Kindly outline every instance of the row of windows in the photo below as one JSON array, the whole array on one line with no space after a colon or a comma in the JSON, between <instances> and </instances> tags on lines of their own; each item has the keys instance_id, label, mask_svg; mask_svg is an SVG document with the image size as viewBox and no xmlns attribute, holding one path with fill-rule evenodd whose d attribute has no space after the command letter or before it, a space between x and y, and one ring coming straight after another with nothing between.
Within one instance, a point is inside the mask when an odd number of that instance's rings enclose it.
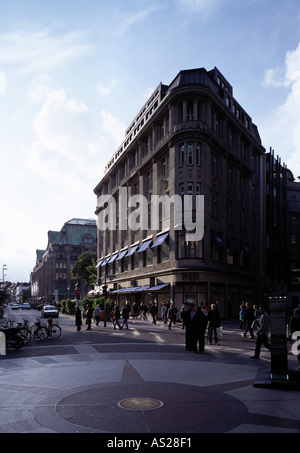
<instances>
[{"instance_id":1,"label":"row of windows","mask_svg":"<svg viewBox=\"0 0 300 453\"><path fill-rule=\"evenodd\" d=\"M65 262L56 262L56 269L67 269L67 263ZM70 262L70 266L71 270L73 268L75 263L73 261L71 264Z\"/></svg>"},{"instance_id":2,"label":"row of windows","mask_svg":"<svg viewBox=\"0 0 300 453\"><path fill-rule=\"evenodd\" d=\"M190 141L179 144L179 166L201 166L204 164L203 155L203 144L199 142ZM125 176L129 175L131 170L139 163L139 154L137 150L128 154L128 162L119 165L118 171L110 176L110 182L103 185L102 193L107 194L117 186ZM169 156L166 156L158 161L158 174L163 179L169 176ZM210 168L211 174L217 177L220 170L220 158L212 151L211 156ZM235 179L235 168L228 163L227 176L229 186L230 185L234 185ZM242 157L246 157L245 145L241 144L241 151ZM255 158L252 153L251 162L251 167L253 171L255 168ZM244 176L241 176L241 185L243 184L242 180Z\"/></svg>"},{"instance_id":3,"label":"row of windows","mask_svg":"<svg viewBox=\"0 0 300 453\"><path fill-rule=\"evenodd\" d=\"M210 210L211 217L219 219L221 215L226 215L227 224L231 226L235 226L237 221L239 221L240 230L245 231L249 230L254 235L256 231L256 216L253 212L250 219L249 218L248 210L246 209L244 200L241 198L239 209L239 218L236 214L235 204L231 199L227 198L224 205L224 198L222 194L222 202L220 202L219 192L212 190L210 193L210 201L205 200L205 209ZM201 199L196 197L201 194L201 184L185 183L179 186L180 195L182 200L182 213L185 210L195 211L193 213L196 217L196 211L201 209ZM118 217L117 218L117 229L113 231L107 230L105 234L103 232L100 239L100 243L102 246L100 250L104 251L105 247L110 248L112 244L117 244L121 240L123 244L128 237L129 231L125 230L124 229L119 236L118 223ZM159 224L161 228L170 228L170 204L163 202L159 214ZM147 213L147 224L149 229L151 229L152 221L152 209L151 204L149 201ZM183 199L185 195L191 196L188 200ZM118 215L118 202L116 211Z\"/></svg>"},{"instance_id":4,"label":"row of windows","mask_svg":"<svg viewBox=\"0 0 300 453\"><path fill-rule=\"evenodd\" d=\"M179 162L180 166L189 165L187 166L198 165L198 166L202 165L201 150L201 144L199 143L188 142L180 145L180 149Z\"/></svg>"},{"instance_id":5,"label":"row of windows","mask_svg":"<svg viewBox=\"0 0 300 453\"><path fill-rule=\"evenodd\" d=\"M250 253L248 247L238 247L237 243L233 240L228 239L228 243L224 243L222 239L217 240L211 237L211 261L222 264L226 263L227 265L236 266L247 269L250 263ZM107 264L99 267L100 277L106 273L113 274L127 272L130 266L130 270L138 269L140 265L140 256L144 267L153 266L153 250L150 246L142 253L135 252L130 256L126 256L119 260L114 260L111 264ZM177 259L191 259L193 258L204 259L204 240L200 241L186 241L185 232L178 232L176 251ZM170 247L168 238L158 247L157 258L158 263L163 263L169 261L170 255Z\"/></svg>"},{"instance_id":6,"label":"row of windows","mask_svg":"<svg viewBox=\"0 0 300 453\"><path fill-rule=\"evenodd\" d=\"M294 245L298 244L297 243L297 234L291 234L290 239L290 243ZM266 246L269 250L271 247L271 239L269 234L267 234L266 237Z\"/></svg>"}]
</instances>

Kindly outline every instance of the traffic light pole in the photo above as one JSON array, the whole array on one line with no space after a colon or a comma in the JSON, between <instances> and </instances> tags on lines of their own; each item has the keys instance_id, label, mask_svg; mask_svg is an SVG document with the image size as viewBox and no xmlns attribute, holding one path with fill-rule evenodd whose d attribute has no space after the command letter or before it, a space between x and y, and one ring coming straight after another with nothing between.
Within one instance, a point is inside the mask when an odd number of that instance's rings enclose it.
<instances>
[{"instance_id":1,"label":"traffic light pole","mask_svg":"<svg viewBox=\"0 0 300 453\"><path fill-rule=\"evenodd\" d=\"M104 299L104 327L106 327L106 308L107 292L107 288L106 279L107 275L105 271L105 283L103 287L102 287Z\"/></svg>"}]
</instances>

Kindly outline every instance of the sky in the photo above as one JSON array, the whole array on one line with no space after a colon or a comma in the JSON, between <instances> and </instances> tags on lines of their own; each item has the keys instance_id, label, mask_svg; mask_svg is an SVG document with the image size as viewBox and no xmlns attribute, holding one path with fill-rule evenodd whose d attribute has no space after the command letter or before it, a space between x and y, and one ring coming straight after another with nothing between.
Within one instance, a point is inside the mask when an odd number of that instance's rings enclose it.
<instances>
[{"instance_id":1,"label":"sky","mask_svg":"<svg viewBox=\"0 0 300 453\"><path fill-rule=\"evenodd\" d=\"M293 172L295 177L300 177L300 0L164 0L0 0L0 216L0 280L4 269L5 281L28 282L36 261L36 249L46 249L49 230L60 230L65 222L73 218L95 218L96 198L93 190L103 176L105 165L124 140L126 129L159 83L168 85L181 70L204 67L209 71L216 66L233 87L235 98L247 112L258 127L263 145L268 152L271 146Z\"/></svg>"}]
</instances>

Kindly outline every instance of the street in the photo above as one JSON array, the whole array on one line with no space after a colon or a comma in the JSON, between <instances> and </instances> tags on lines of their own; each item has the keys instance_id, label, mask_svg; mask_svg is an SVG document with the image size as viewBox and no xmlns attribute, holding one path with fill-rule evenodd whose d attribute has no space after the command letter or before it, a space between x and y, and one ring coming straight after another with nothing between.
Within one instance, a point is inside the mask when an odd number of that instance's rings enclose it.
<instances>
[{"instance_id":1,"label":"street","mask_svg":"<svg viewBox=\"0 0 300 453\"><path fill-rule=\"evenodd\" d=\"M210 433L225 432L300 433L299 390L289 391L261 386L261 379L270 376L270 351L262 349L261 360L255 361L250 359L255 347L255 340L242 337L238 322L234 320L222 322L223 334L218 345L206 345L204 354L196 354L185 349L185 333L179 322L170 329L159 320L155 326L150 320L129 319L129 329L113 330L110 321L105 328L102 321L98 327L93 322L91 331L87 331L84 323L80 332L76 331L74 316L61 315L58 320L63 332L60 338L40 341L34 339L20 350L8 349L6 355L0 357L0 433L92 433ZM25 318L34 323L39 311L15 311L6 313L10 319L21 322ZM297 359L289 353L289 368L295 373ZM149 401L155 405L155 409L147 410ZM136 401L142 405L141 409L135 410Z\"/></svg>"},{"instance_id":2,"label":"street","mask_svg":"<svg viewBox=\"0 0 300 453\"><path fill-rule=\"evenodd\" d=\"M17 357L27 357L49 355L51 349L51 355L68 353L69 349L75 345L87 344L99 346L105 351L112 346L117 350L128 350L129 345L136 345L139 349L144 346L149 350L156 345L170 345L182 347L185 343L184 332L181 328L181 324L177 324L170 329L159 320L155 326L151 321L130 319L128 322L129 328L120 330L118 327L114 330L110 321L107 322L107 327L102 320L97 327L93 321L91 331L86 331L86 327L84 319L80 333L76 331L75 321L74 316L60 314L58 319L53 319L53 323L58 323L62 330L62 334L60 338L41 341L32 338L29 344L25 346L19 352L8 348L6 358ZM46 324L48 320L40 317L40 312L36 310L11 310L10 307L7 311L7 318L14 322L15 327L18 322L22 323L24 319L28 320L31 325L35 323L38 318L41 322ZM122 319L120 323L122 326Z\"/></svg>"},{"instance_id":3,"label":"street","mask_svg":"<svg viewBox=\"0 0 300 453\"><path fill-rule=\"evenodd\" d=\"M41 341L32 338L30 343L18 351L7 349L6 356L1 356L1 359L33 357L68 354L73 350L76 354L79 345L92 345L100 352L110 351L123 353L129 351L160 352L181 352L185 350L185 333L179 321L170 329L160 320L154 325L150 316L148 320L132 319L128 321L129 328L121 330L117 327L114 331L109 320L106 327L102 320L97 327L93 321L92 330L87 331L84 321L80 332L76 331L74 316L60 314L58 319L53 319L53 323L58 323L62 330L61 338ZM254 348L254 340L241 338L241 332L238 328L238 321L223 321L223 336L220 340L220 346L206 346L207 349L217 350L225 352L240 353L244 351L250 355ZM15 323L22 323L25 318L31 325L35 323L38 317L42 323L47 323L47 319L40 318L40 312L36 310L13 310L7 308L7 318ZM120 325L123 322L121 318Z\"/></svg>"}]
</instances>

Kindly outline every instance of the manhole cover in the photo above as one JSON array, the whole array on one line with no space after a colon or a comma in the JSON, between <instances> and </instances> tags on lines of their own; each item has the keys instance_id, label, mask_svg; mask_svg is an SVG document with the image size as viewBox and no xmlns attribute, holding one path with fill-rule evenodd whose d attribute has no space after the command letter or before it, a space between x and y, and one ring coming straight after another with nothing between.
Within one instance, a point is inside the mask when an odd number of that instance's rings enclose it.
<instances>
[{"instance_id":1,"label":"manhole cover","mask_svg":"<svg viewBox=\"0 0 300 453\"><path fill-rule=\"evenodd\" d=\"M134 397L134 398L125 399L119 402L118 405L123 408L125 409L134 410L151 410L159 408L164 404L161 401L149 398Z\"/></svg>"}]
</instances>

